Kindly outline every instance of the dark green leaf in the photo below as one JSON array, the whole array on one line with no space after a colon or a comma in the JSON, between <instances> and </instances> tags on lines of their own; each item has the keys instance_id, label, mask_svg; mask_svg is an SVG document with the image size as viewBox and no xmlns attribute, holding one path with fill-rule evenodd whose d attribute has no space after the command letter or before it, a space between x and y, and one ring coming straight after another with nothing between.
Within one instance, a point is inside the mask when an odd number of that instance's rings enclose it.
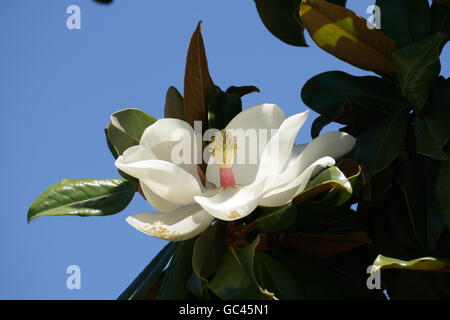
<instances>
[{"instance_id":1,"label":"dark green leaf","mask_svg":"<svg viewBox=\"0 0 450 320\"><path fill-rule=\"evenodd\" d=\"M447 155L443 152L443 148L449 139L450 137L450 128L449 124L450 116L450 110L447 112L433 112L433 110L427 111L417 116L415 129L417 140L417 152L419 153L438 160L443 160L447 159Z\"/></svg>"},{"instance_id":2,"label":"dark green leaf","mask_svg":"<svg viewBox=\"0 0 450 320\"><path fill-rule=\"evenodd\" d=\"M427 206L427 239L428 247L432 250L436 250L439 243L439 239L442 237L445 230L445 225L442 217L438 208L436 193L436 185L439 167L441 162L423 156L424 166L425 186L425 190Z\"/></svg>"},{"instance_id":3,"label":"dark green leaf","mask_svg":"<svg viewBox=\"0 0 450 320\"><path fill-rule=\"evenodd\" d=\"M277 298L285 300L296 300L303 299L303 293L298 283L287 268L277 260L268 254L262 251L260 251L255 253L254 269L256 278L261 287L269 292L273 292Z\"/></svg>"},{"instance_id":4,"label":"dark green leaf","mask_svg":"<svg viewBox=\"0 0 450 320\"><path fill-rule=\"evenodd\" d=\"M437 175L436 179L436 186L435 190L438 209L448 230L450 230L450 159L441 162ZM450 147L447 153L450 154Z\"/></svg>"},{"instance_id":5,"label":"dark green leaf","mask_svg":"<svg viewBox=\"0 0 450 320\"><path fill-rule=\"evenodd\" d=\"M417 141L417 152L426 156L439 160L446 160L447 156L443 150L444 147L450 137L450 82L450 78L446 80L440 78L436 83L432 96L430 107L426 108L423 112L416 117L415 133Z\"/></svg>"},{"instance_id":6,"label":"dark green leaf","mask_svg":"<svg viewBox=\"0 0 450 320\"><path fill-rule=\"evenodd\" d=\"M167 91L166 95L166 99L164 113L164 117L167 118L173 118L181 120L186 120L184 112L183 101L183 97L175 87L171 86Z\"/></svg>"},{"instance_id":7,"label":"dark green leaf","mask_svg":"<svg viewBox=\"0 0 450 320\"><path fill-rule=\"evenodd\" d=\"M427 0L377 0L376 5L380 7L381 13L381 31L395 41L398 49L412 42L416 41L429 35L430 31L431 17L430 8Z\"/></svg>"},{"instance_id":8,"label":"dark green leaf","mask_svg":"<svg viewBox=\"0 0 450 320\"><path fill-rule=\"evenodd\" d=\"M413 301L434 300L439 300L446 301L450 299L450 274L423 272L419 272L412 270L404 269L400 270L392 269L393 270L388 269L382 272L383 279L387 278L391 274L395 275L393 281L388 285L394 289L388 292L391 300L409 300Z\"/></svg>"},{"instance_id":9,"label":"dark green leaf","mask_svg":"<svg viewBox=\"0 0 450 320\"><path fill-rule=\"evenodd\" d=\"M254 86L230 86L226 91L226 93L231 93L236 94L240 97L242 97L250 93L256 92L260 93L260 89Z\"/></svg>"},{"instance_id":10,"label":"dark green leaf","mask_svg":"<svg viewBox=\"0 0 450 320\"><path fill-rule=\"evenodd\" d=\"M426 248L428 240L427 231L427 208L424 169L424 165L421 158L413 154L409 157L408 161L401 166L398 170L398 174L397 179L405 198L414 235L424 248Z\"/></svg>"},{"instance_id":11,"label":"dark green leaf","mask_svg":"<svg viewBox=\"0 0 450 320\"><path fill-rule=\"evenodd\" d=\"M450 4L444 4L437 1L433 1L431 8L431 17L432 21L431 28L433 34L438 33L447 33L447 39L450 34Z\"/></svg>"},{"instance_id":12,"label":"dark green leaf","mask_svg":"<svg viewBox=\"0 0 450 320\"><path fill-rule=\"evenodd\" d=\"M120 212L126 208L132 199L136 191L136 184L127 180L119 179L83 179L79 180L65 179L44 191L41 195L31 206L28 212L28 222L37 217L44 216L72 215L83 216L98 216L111 215Z\"/></svg>"},{"instance_id":13,"label":"dark green leaf","mask_svg":"<svg viewBox=\"0 0 450 320\"><path fill-rule=\"evenodd\" d=\"M372 126L357 138L356 146L353 150L354 154L354 160L364 165L372 175L383 170L396 158L403 148L405 144L407 120L404 110L400 110L385 118L384 120L379 123Z\"/></svg>"},{"instance_id":14,"label":"dark green leaf","mask_svg":"<svg viewBox=\"0 0 450 320\"><path fill-rule=\"evenodd\" d=\"M273 250L273 257L285 266L295 278L303 293L303 299L310 300L327 300L332 299L336 300L351 299L383 299L384 297L381 290L369 290L366 285L366 281L368 276L366 272L367 267L373 259L367 259L365 254L359 252L351 251L348 256L344 256L344 259L336 260L332 263L290 250L281 249Z\"/></svg>"},{"instance_id":15,"label":"dark green leaf","mask_svg":"<svg viewBox=\"0 0 450 320\"><path fill-rule=\"evenodd\" d=\"M131 300L140 299L145 292L158 278L162 273L165 267L171 258L176 247L176 242L169 242L152 260L145 268L125 290L118 298L118 300Z\"/></svg>"},{"instance_id":16,"label":"dark green leaf","mask_svg":"<svg viewBox=\"0 0 450 320\"><path fill-rule=\"evenodd\" d=\"M381 118L397 108L401 105L402 101L393 83L378 77L370 76L359 77L350 75L346 73L338 71L330 71L318 75L308 80L302 89L301 96L304 103L309 107L320 114L322 118L316 122L312 129L313 136L317 136L322 128L333 120L342 124L350 124L354 122L361 123L361 122L370 123Z\"/></svg>"},{"instance_id":17,"label":"dark green leaf","mask_svg":"<svg viewBox=\"0 0 450 320\"><path fill-rule=\"evenodd\" d=\"M208 228L208 229L199 235L195 243L193 252L192 261L193 270L194 274L189 283L188 287L196 296L201 298L207 296L206 288L208 283L208 278L213 276L218 268L225 250L225 243L224 239L225 235L223 233L219 223L216 223Z\"/></svg>"},{"instance_id":18,"label":"dark green leaf","mask_svg":"<svg viewBox=\"0 0 450 320\"><path fill-rule=\"evenodd\" d=\"M286 0L282 1L264 0L255 0L256 7L259 15L266 28L276 37L285 43L296 46L307 46L304 36L304 29L300 21L299 13L300 1L298 0Z\"/></svg>"},{"instance_id":19,"label":"dark green leaf","mask_svg":"<svg viewBox=\"0 0 450 320\"><path fill-rule=\"evenodd\" d=\"M156 298L160 300L181 300L190 299L192 296L186 285L193 271L192 268L192 257L194 245L196 239L193 238L188 240L176 243L176 248L171 261L165 273L164 278Z\"/></svg>"},{"instance_id":20,"label":"dark green leaf","mask_svg":"<svg viewBox=\"0 0 450 320\"><path fill-rule=\"evenodd\" d=\"M318 137L324 127L333 122L344 121L342 120L346 118L344 117L343 116L344 110L348 109L351 105L349 102L345 103L339 107L335 108L334 111L330 111L329 113L325 113L320 115L313 121L311 128L311 135L313 139Z\"/></svg>"},{"instance_id":21,"label":"dark green leaf","mask_svg":"<svg viewBox=\"0 0 450 320\"><path fill-rule=\"evenodd\" d=\"M104 131L105 133L106 139L108 148L111 153L116 160L119 156L116 149L114 147L110 141L108 135L108 130L106 127ZM120 170L118 170L119 174L124 178L129 181L137 183L139 182L138 179L135 178L131 176Z\"/></svg>"},{"instance_id":22,"label":"dark green leaf","mask_svg":"<svg viewBox=\"0 0 450 320\"><path fill-rule=\"evenodd\" d=\"M115 159L116 159L120 156L119 155L114 147L110 141L108 137L108 132L107 128L104 129L107 145L109 150Z\"/></svg>"},{"instance_id":23,"label":"dark green leaf","mask_svg":"<svg viewBox=\"0 0 450 320\"><path fill-rule=\"evenodd\" d=\"M373 246L373 245L366 232L362 231L358 229L354 230L331 230L329 231L312 233L300 232L289 234L284 234L282 240L283 246L287 248L313 256L322 259L329 259L338 255L352 250L363 245Z\"/></svg>"},{"instance_id":24,"label":"dark green leaf","mask_svg":"<svg viewBox=\"0 0 450 320\"><path fill-rule=\"evenodd\" d=\"M370 226L369 234L374 243L381 254L408 260L419 256L423 256L427 254L425 248L417 239L411 223L411 219L404 193L398 183L397 178L391 181L384 198L376 203L372 203L368 204L362 201L358 205L358 216L368 218L367 225ZM386 170L379 173L383 174Z\"/></svg>"},{"instance_id":25,"label":"dark green leaf","mask_svg":"<svg viewBox=\"0 0 450 320\"><path fill-rule=\"evenodd\" d=\"M393 58L396 68L402 94L411 105L416 112L420 112L425 105L431 93L434 84L440 72L441 67L439 57L443 41L445 37L442 35L434 35L421 40L397 50L394 54Z\"/></svg>"},{"instance_id":26,"label":"dark green leaf","mask_svg":"<svg viewBox=\"0 0 450 320\"><path fill-rule=\"evenodd\" d=\"M230 93L220 92L214 95L211 99L208 105L208 116L209 128L220 129L218 130L224 129L229 122L239 113L242 111L242 104L241 99L238 95Z\"/></svg>"},{"instance_id":27,"label":"dark green leaf","mask_svg":"<svg viewBox=\"0 0 450 320\"><path fill-rule=\"evenodd\" d=\"M261 216L256 219L257 227L259 232L264 233L280 232L284 232L293 225L294 225L300 214L298 207L291 204L280 207L272 208L261 208L257 209L261 212Z\"/></svg>"},{"instance_id":28,"label":"dark green leaf","mask_svg":"<svg viewBox=\"0 0 450 320\"><path fill-rule=\"evenodd\" d=\"M383 170L375 174L373 174L369 177L368 182L365 187L362 191L361 197L366 201L372 203L378 203L384 200L388 192L394 176L395 170L392 165L385 170Z\"/></svg>"},{"instance_id":29,"label":"dark green leaf","mask_svg":"<svg viewBox=\"0 0 450 320\"><path fill-rule=\"evenodd\" d=\"M145 129L155 122L156 119L144 112L138 109L129 108L113 113L110 118L110 123L106 128L107 139L111 146L113 146L115 150L115 155L120 155L127 149L135 145L138 145Z\"/></svg>"},{"instance_id":30,"label":"dark green leaf","mask_svg":"<svg viewBox=\"0 0 450 320\"><path fill-rule=\"evenodd\" d=\"M220 266L212 280L209 282L208 286L216 295L222 299L233 299L237 300L262 299L267 300L273 298L273 294L262 289L257 282L254 272L254 262L255 250L259 243L259 236L252 243L243 247L234 247L229 244L221 261Z\"/></svg>"}]
</instances>

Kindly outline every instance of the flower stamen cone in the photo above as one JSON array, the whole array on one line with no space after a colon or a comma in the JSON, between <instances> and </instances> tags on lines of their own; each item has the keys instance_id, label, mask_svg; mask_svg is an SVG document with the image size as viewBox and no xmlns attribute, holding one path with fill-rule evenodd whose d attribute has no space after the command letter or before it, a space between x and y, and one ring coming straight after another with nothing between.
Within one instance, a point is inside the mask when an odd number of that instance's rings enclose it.
<instances>
[{"instance_id":1,"label":"flower stamen cone","mask_svg":"<svg viewBox=\"0 0 450 320\"><path fill-rule=\"evenodd\" d=\"M209 151L215 158L216 163L219 165L220 171L220 182L222 187L227 187L235 185L235 179L233 173L232 166L235 160L237 149L237 140L228 130L222 130L217 132L209 146Z\"/></svg>"}]
</instances>

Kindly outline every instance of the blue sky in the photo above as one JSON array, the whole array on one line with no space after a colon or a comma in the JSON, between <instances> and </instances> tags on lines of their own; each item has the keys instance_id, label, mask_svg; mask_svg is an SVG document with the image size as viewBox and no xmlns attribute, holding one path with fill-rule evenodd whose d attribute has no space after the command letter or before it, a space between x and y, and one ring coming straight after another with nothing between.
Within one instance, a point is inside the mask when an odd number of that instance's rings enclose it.
<instances>
[{"instance_id":1,"label":"blue sky","mask_svg":"<svg viewBox=\"0 0 450 320\"><path fill-rule=\"evenodd\" d=\"M0 299L115 299L165 243L132 229L124 220L127 215L152 209L138 195L125 211L115 216L87 218L73 217L41 217L27 225L26 216L29 205L47 187L65 178L112 178L118 176L105 142L103 130L112 112L128 107L140 108L156 117L162 117L165 91L172 84L182 90L185 56L190 36L199 20L203 20L203 31L211 73L216 83L224 89L231 85L257 85L262 92L244 97L245 107L260 103L277 103L290 115L307 110L300 98L300 89L310 77L327 70L341 70L357 75L368 74L338 60L317 48L308 37L311 48L291 47L274 38L261 23L252 0L174 0L170 1L120 0L109 6L98 5L89 0L1 0L0 5L0 37L2 44L0 52L0 139L2 150L0 165L2 182L0 186L1 207L0 224ZM67 30L66 25L66 9L71 3L81 7L81 30ZM66 268L70 265L79 265L81 269L81 290L66 289ZM365 9L372 1L350 0L348 6L367 18ZM303 142L310 140L309 127L316 114L312 115L297 139ZM443 65L442 73L449 77L450 65ZM442 61L449 61L449 48L444 51Z\"/></svg>"}]
</instances>

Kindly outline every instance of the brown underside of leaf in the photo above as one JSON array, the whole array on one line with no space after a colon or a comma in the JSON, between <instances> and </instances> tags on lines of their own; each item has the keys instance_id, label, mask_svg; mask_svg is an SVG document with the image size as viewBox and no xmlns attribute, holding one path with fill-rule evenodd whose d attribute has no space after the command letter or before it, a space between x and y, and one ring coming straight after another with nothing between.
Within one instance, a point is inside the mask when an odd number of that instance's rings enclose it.
<instances>
[{"instance_id":1,"label":"brown underside of leaf","mask_svg":"<svg viewBox=\"0 0 450 320\"><path fill-rule=\"evenodd\" d=\"M187 122L193 126L195 121L202 121L202 131L206 130L208 118L207 111L207 107L210 97L216 92L216 88L212 79L209 73L205 49L203 39L201 32L201 22L199 22L196 29L191 38L187 56L184 83L184 109Z\"/></svg>"}]
</instances>

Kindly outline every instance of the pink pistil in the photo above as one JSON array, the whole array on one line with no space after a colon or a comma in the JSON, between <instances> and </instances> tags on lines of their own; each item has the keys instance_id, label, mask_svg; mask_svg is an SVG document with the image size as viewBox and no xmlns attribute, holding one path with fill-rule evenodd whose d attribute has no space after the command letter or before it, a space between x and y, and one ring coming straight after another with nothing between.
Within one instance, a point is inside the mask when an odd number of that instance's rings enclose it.
<instances>
[{"instance_id":1,"label":"pink pistil","mask_svg":"<svg viewBox=\"0 0 450 320\"><path fill-rule=\"evenodd\" d=\"M226 187L227 187L235 185L235 181L233 173L232 168L220 168L220 180L221 186Z\"/></svg>"}]
</instances>

